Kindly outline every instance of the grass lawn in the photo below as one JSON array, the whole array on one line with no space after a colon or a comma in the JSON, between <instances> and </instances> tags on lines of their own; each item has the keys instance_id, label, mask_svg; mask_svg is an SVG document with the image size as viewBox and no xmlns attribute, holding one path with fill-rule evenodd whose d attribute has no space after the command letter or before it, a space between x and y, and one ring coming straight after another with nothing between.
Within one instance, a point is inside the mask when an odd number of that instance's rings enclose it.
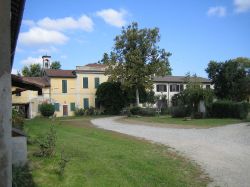
<instances>
[{"instance_id":1,"label":"grass lawn","mask_svg":"<svg viewBox=\"0 0 250 187\"><path fill-rule=\"evenodd\" d=\"M208 118L206 119L193 119L189 121L185 121L184 118L172 118L172 117L168 115L164 115L164 116L143 117L130 117L125 119L130 120L134 120L153 123L169 124L184 125L188 126L207 127L213 127L226 125L231 124L240 123L245 121L238 119L223 118L225 119Z\"/></svg>"},{"instance_id":2,"label":"grass lawn","mask_svg":"<svg viewBox=\"0 0 250 187\"><path fill-rule=\"evenodd\" d=\"M50 158L36 157L32 154L38 150L38 146L34 143L28 146L30 165L33 179L37 186L69 186L76 187L84 186L103 187L122 186L126 187L131 186L166 186L173 187L190 186L194 187L206 186L209 180L199 167L190 161L170 151L164 146L153 144L124 135L96 128L89 123L90 117L79 118L59 119L54 120L38 118L26 121L25 125L25 129L29 136L30 140L34 140L48 132L50 125L55 124L57 135L56 155ZM58 167L58 163L60 159L60 151L63 149L70 159L66 166L63 177L59 177L57 173Z\"/></svg>"}]
</instances>

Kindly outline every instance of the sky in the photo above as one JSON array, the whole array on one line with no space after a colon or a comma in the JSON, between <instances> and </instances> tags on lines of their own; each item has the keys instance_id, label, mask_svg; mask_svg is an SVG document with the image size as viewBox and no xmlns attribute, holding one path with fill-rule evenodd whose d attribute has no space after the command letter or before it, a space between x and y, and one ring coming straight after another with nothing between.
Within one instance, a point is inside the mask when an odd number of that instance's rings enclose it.
<instances>
[{"instance_id":1,"label":"sky","mask_svg":"<svg viewBox=\"0 0 250 187\"><path fill-rule=\"evenodd\" d=\"M200 76L207 77L205 70L210 60L223 61L239 57L250 57L250 0L159 0L110 0L106 1L100 0L45 0L41 1L33 0L26 0L26 4L18 40L14 62L13 73L21 70L23 66L33 63L42 63L42 55L50 55L53 61L60 61L62 65L62 69L74 69L78 66L96 62L101 59L105 52L109 53L112 49L114 45L114 38L121 33L121 29L133 22L137 22L140 28L151 28L158 27L160 31L161 40L158 45L173 54L169 59L173 75L184 75L188 72L195 73Z\"/></svg>"}]
</instances>

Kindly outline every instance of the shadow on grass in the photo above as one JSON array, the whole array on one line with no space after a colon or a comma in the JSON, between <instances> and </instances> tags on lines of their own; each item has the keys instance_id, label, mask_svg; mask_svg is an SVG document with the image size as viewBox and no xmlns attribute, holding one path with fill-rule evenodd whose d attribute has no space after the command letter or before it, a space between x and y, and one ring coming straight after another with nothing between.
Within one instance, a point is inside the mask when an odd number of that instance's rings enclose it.
<instances>
[{"instance_id":1,"label":"shadow on grass","mask_svg":"<svg viewBox=\"0 0 250 187\"><path fill-rule=\"evenodd\" d=\"M31 171L28 164L27 164L23 166L12 166L12 187L34 187L36 186L33 179L31 172Z\"/></svg>"}]
</instances>

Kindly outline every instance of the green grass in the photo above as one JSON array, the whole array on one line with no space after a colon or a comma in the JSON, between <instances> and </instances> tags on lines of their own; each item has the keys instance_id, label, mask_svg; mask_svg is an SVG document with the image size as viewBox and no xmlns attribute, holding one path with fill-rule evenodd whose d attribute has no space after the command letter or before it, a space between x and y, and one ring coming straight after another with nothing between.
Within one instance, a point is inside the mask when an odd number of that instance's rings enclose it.
<instances>
[{"instance_id":1,"label":"green grass","mask_svg":"<svg viewBox=\"0 0 250 187\"><path fill-rule=\"evenodd\" d=\"M129 119L141 121L153 123L169 124L184 125L190 126L205 127L213 127L226 125L231 124L240 123L245 121L238 119L225 118L221 119L212 118L198 119L192 119L189 121L185 121L184 118L172 118L172 117L168 115L164 115L164 116L143 117L131 117L126 119Z\"/></svg>"},{"instance_id":2,"label":"green grass","mask_svg":"<svg viewBox=\"0 0 250 187\"><path fill-rule=\"evenodd\" d=\"M89 122L90 118L87 117L79 119L70 119L66 118L67 121L63 122L58 119L54 121L47 119L38 118L32 120L26 121L25 128L30 140L34 140L48 132L50 125L54 123L57 133L57 144L55 157L47 158L36 157L32 154L38 150L38 146L34 144L28 146L30 165L32 172L33 179L37 186L70 186L74 187L83 186L103 187L122 186L126 187L131 186L165 186L175 187L198 186L206 186L209 180L202 172L199 167L190 161L174 153L164 146L154 144L128 136L99 129L92 126ZM59 177L57 173L61 149L64 149L65 153L69 156L70 160L66 166L63 177Z\"/></svg>"}]
</instances>

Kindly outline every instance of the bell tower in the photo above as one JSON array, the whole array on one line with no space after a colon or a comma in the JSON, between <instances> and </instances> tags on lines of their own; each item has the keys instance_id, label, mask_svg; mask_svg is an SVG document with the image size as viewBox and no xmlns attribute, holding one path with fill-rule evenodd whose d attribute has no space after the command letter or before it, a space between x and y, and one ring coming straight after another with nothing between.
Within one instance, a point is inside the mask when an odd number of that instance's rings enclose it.
<instances>
[{"instance_id":1,"label":"bell tower","mask_svg":"<svg viewBox=\"0 0 250 187\"><path fill-rule=\"evenodd\" d=\"M43 67L44 71L45 69L49 69L50 67L50 62L51 56L45 55L43 57L42 55L43 63Z\"/></svg>"}]
</instances>

